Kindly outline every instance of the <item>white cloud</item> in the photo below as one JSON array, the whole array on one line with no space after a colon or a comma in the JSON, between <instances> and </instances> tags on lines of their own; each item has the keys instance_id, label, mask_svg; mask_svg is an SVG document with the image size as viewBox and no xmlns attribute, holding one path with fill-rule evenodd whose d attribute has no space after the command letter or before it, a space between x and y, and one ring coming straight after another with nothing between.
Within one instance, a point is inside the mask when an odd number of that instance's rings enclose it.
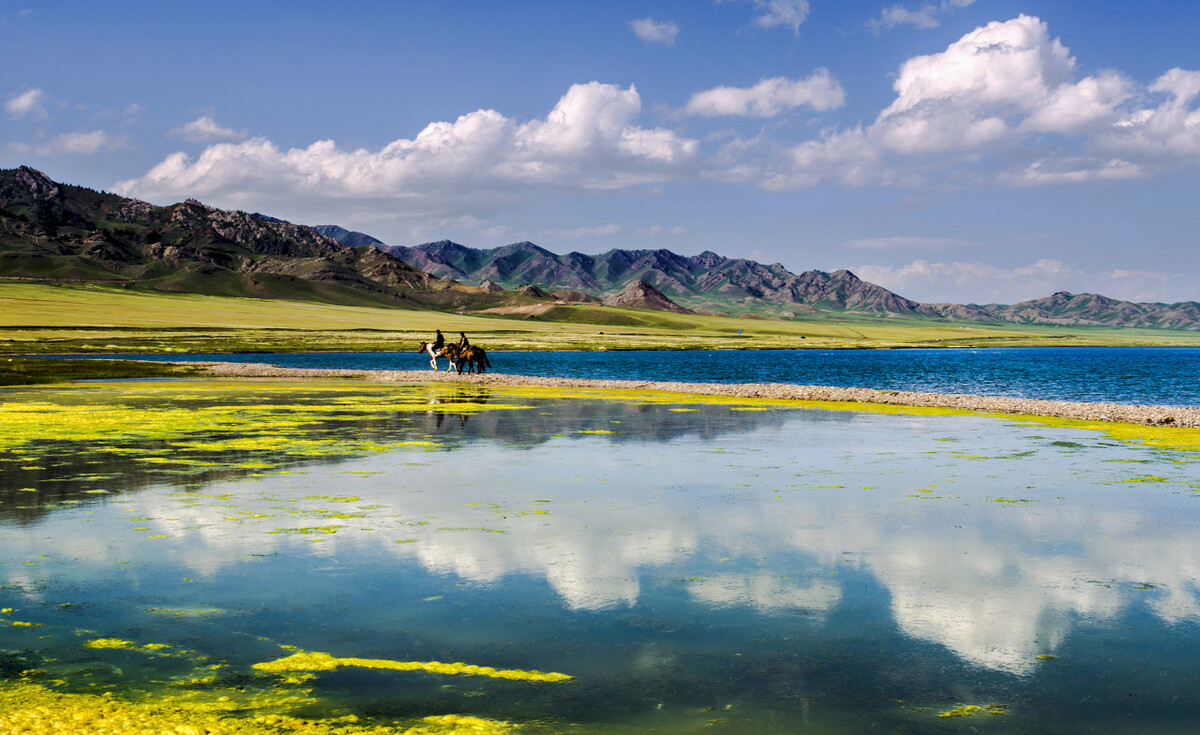
<instances>
[{"instance_id":1,"label":"white cloud","mask_svg":"<svg viewBox=\"0 0 1200 735\"><path fill-rule=\"evenodd\" d=\"M844 248L854 250L890 251L894 250L952 250L970 248L984 247L987 243L977 241L954 238L941 238L900 236L896 237L870 238L854 240L843 243Z\"/></svg>"},{"instance_id":2,"label":"white cloud","mask_svg":"<svg viewBox=\"0 0 1200 735\"><path fill-rule=\"evenodd\" d=\"M1046 296L1059 291L1102 294L1111 298L1139 302L1196 300L1198 295L1193 277L1187 274L1124 270L1091 271L1053 259L1042 259L1026 266L1004 267L976 262L935 262L919 259L902 266L861 265L851 269L862 279L879 285L908 298L927 303L1012 303Z\"/></svg>"},{"instance_id":3,"label":"white cloud","mask_svg":"<svg viewBox=\"0 0 1200 735\"><path fill-rule=\"evenodd\" d=\"M244 140L247 136L247 130L236 130L219 125L211 116L205 115L169 132L170 134L180 137L188 141L200 143L223 141L235 142Z\"/></svg>"},{"instance_id":4,"label":"white cloud","mask_svg":"<svg viewBox=\"0 0 1200 735\"><path fill-rule=\"evenodd\" d=\"M1099 143L1102 148L1132 156L1145 157L1158 162L1174 163L1181 157L1193 160L1200 156L1200 111L1193 105L1200 92L1200 71L1191 71L1175 68L1162 75L1148 88L1149 92L1166 98L1157 107L1136 109L1127 113L1113 125Z\"/></svg>"},{"instance_id":5,"label":"white cloud","mask_svg":"<svg viewBox=\"0 0 1200 735\"><path fill-rule=\"evenodd\" d=\"M940 23L938 16L973 4L974 0L945 0L938 4L928 3L915 10L898 5L892 5L883 9L879 17L868 22L868 27L874 31L889 30L901 25L910 25L922 29L937 27Z\"/></svg>"},{"instance_id":6,"label":"white cloud","mask_svg":"<svg viewBox=\"0 0 1200 735\"><path fill-rule=\"evenodd\" d=\"M66 154L85 155L91 155L99 152L121 148L127 144L126 138L122 136L113 136L102 130L85 132L77 132L58 135L45 144L35 147L36 152L40 155L62 155Z\"/></svg>"},{"instance_id":7,"label":"white cloud","mask_svg":"<svg viewBox=\"0 0 1200 735\"><path fill-rule=\"evenodd\" d=\"M669 46L673 46L679 33L679 27L673 22L658 22L648 17L643 19L633 20L630 25L635 34L644 41L663 44Z\"/></svg>"},{"instance_id":8,"label":"white cloud","mask_svg":"<svg viewBox=\"0 0 1200 735\"><path fill-rule=\"evenodd\" d=\"M47 117L47 113L43 105L44 93L40 88L35 88L11 96L4 104L5 111L10 119L22 119L27 118L42 119Z\"/></svg>"},{"instance_id":9,"label":"white cloud","mask_svg":"<svg viewBox=\"0 0 1200 735\"><path fill-rule=\"evenodd\" d=\"M547 189L610 190L642 185L705 180L776 190L801 190L828 182L845 187L879 186L924 189L939 187L1064 185L1145 177L1200 162L1200 71L1172 69L1147 86L1111 69L1080 78L1075 58L1041 19L1025 15L975 28L937 53L910 58L896 69L893 99L868 124L826 128L808 139L781 140L778 135L803 128L782 123L763 127L750 139L728 130L701 142L671 128L638 125L643 102L636 88L594 82L573 85L544 117L521 122L492 109L475 110L452 121L432 122L412 138L400 138L378 150L343 148L330 139L284 150L265 137L246 139L205 115L175 132L214 141L194 158L182 152L169 155L143 176L116 184L119 192L151 200L199 197L216 205L272 211L286 217L362 221L408 218L426 227L470 215L482 221L534 191ZM696 92L682 111L689 114L764 119L802 107L821 112L843 107L846 94L837 80L823 68L803 79L771 78L749 87L719 87ZM808 4L759 2L763 17L802 19ZM962 0L936 5L938 14L968 4Z\"/></svg>"},{"instance_id":10,"label":"white cloud","mask_svg":"<svg viewBox=\"0 0 1200 735\"><path fill-rule=\"evenodd\" d=\"M873 29L889 30L899 25L911 25L923 29L937 27L940 23L934 16L934 6L924 6L917 10L910 10L898 5L893 5L884 9L878 19L873 20L870 24Z\"/></svg>"},{"instance_id":11,"label":"white cloud","mask_svg":"<svg viewBox=\"0 0 1200 735\"><path fill-rule=\"evenodd\" d=\"M1060 290L1071 290L1066 284L1078 281L1081 272L1059 261L1044 258L1028 266L1006 268L975 262L931 262L919 259L900 267L863 265L852 270L861 278L909 298L928 303L1010 303L1044 296Z\"/></svg>"},{"instance_id":12,"label":"white cloud","mask_svg":"<svg viewBox=\"0 0 1200 735\"><path fill-rule=\"evenodd\" d=\"M842 107L845 103L845 94L840 84L827 69L819 69L807 78L795 80L779 77L763 80L750 88L718 87L694 94L684 108L684 113L708 117L731 116L762 118L773 117L791 109L806 106L818 111L824 111Z\"/></svg>"},{"instance_id":13,"label":"white cloud","mask_svg":"<svg viewBox=\"0 0 1200 735\"><path fill-rule=\"evenodd\" d=\"M638 228L634 233L640 236L650 236L669 235L673 236L687 233L687 228L682 226L675 226L669 227L658 225L642 228Z\"/></svg>"},{"instance_id":14,"label":"white cloud","mask_svg":"<svg viewBox=\"0 0 1200 735\"><path fill-rule=\"evenodd\" d=\"M997 179L999 184L1016 187L1062 184L1075 184L1093 181L1108 181L1141 178L1149 174L1145 167L1122 159L1100 159L1092 157L1061 157L1038 160L1023 168L1001 173Z\"/></svg>"},{"instance_id":15,"label":"white cloud","mask_svg":"<svg viewBox=\"0 0 1200 735\"><path fill-rule=\"evenodd\" d=\"M901 64L894 82L895 98L865 129L826 130L819 137L773 153L767 166L748 166L744 160L726 162L725 180L757 181L769 189L801 189L831 180L847 185L927 186L931 178L963 166L964 180L1011 186L1066 184L1142 177L1200 160L1200 114L1194 102L1200 95L1200 71L1170 70L1146 89L1118 71L1105 71L1076 80L1076 60L1040 19L1023 15L1005 22L993 22L967 33L940 53L914 57ZM1131 108L1131 104L1159 96L1157 106ZM726 144L727 156L756 146ZM1058 136L1047 146L1046 135Z\"/></svg>"},{"instance_id":16,"label":"white cloud","mask_svg":"<svg viewBox=\"0 0 1200 735\"><path fill-rule=\"evenodd\" d=\"M607 224L609 225L587 227L587 226L568 229L551 229L539 231L539 237L550 239L578 239L588 237L608 237L620 234L623 228L618 224Z\"/></svg>"},{"instance_id":17,"label":"white cloud","mask_svg":"<svg viewBox=\"0 0 1200 735\"><path fill-rule=\"evenodd\" d=\"M832 180L843 185L855 187L876 183L890 183L896 175L888 169L878 147L873 144L862 129L856 128L844 131L826 131L821 138L800 144L773 158L761 178L762 187L775 190L787 190L809 188L825 180Z\"/></svg>"},{"instance_id":18,"label":"white cloud","mask_svg":"<svg viewBox=\"0 0 1200 735\"><path fill-rule=\"evenodd\" d=\"M342 149L332 140L317 141L306 148L281 149L265 137L211 145L194 159L180 151L169 156L142 177L117 183L118 192L144 199L164 199L194 196L244 208L276 205L275 212L295 209L300 201L352 199L367 207L383 206L400 215L447 216L474 212L513 195L516 188L552 186L582 189L613 189L692 176L698 160L698 142L661 128L646 129L633 123L642 106L637 90L594 82L572 86L545 118L520 123L494 110L479 110L459 117L455 122L433 122L412 139L398 139L378 150Z\"/></svg>"},{"instance_id":19,"label":"white cloud","mask_svg":"<svg viewBox=\"0 0 1200 735\"><path fill-rule=\"evenodd\" d=\"M872 137L884 146L903 153L976 148L1008 135L1008 118L1033 113L1047 102L1052 90L1069 81L1076 62L1058 39L1050 39L1046 25L1036 18L1024 15L1004 23L994 22L970 32L938 54L914 57L902 64L893 86L898 97L881 113L872 128Z\"/></svg>"},{"instance_id":20,"label":"white cloud","mask_svg":"<svg viewBox=\"0 0 1200 735\"><path fill-rule=\"evenodd\" d=\"M754 25L764 28L773 28L779 26L785 26L791 28L794 34L798 35L799 27L807 18L810 8L808 0L753 0L757 13L753 20Z\"/></svg>"}]
</instances>

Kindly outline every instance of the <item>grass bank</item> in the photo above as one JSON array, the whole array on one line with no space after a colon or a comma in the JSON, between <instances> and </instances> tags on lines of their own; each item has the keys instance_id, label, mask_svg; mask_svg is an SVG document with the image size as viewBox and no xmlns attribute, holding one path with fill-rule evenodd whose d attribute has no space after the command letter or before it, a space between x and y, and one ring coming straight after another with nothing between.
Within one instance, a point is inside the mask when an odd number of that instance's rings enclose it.
<instances>
[{"instance_id":1,"label":"grass bank","mask_svg":"<svg viewBox=\"0 0 1200 735\"><path fill-rule=\"evenodd\" d=\"M50 354L335 351L407 351L439 329L451 336L462 330L489 350L551 350L958 347L1049 345L1200 345L1200 334L1155 330L1030 326L996 326L898 318L850 318L827 316L779 320L745 317L720 317L589 306L560 306L534 318L334 305L320 303L134 291L121 288L0 282L0 354Z\"/></svg>"}]
</instances>

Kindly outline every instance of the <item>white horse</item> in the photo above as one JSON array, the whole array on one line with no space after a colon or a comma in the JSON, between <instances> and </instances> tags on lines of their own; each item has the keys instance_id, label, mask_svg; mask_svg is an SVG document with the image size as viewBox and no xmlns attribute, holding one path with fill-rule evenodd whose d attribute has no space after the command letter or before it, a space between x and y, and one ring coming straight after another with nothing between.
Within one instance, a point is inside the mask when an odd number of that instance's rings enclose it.
<instances>
[{"instance_id":1,"label":"white horse","mask_svg":"<svg viewBox=\"0 0 1200 735\"><path fill-rule=\"evenodd\" d=\"M437 359L443 357L448 359L449 364L447 369L448 371L452 369L456 372L461 372L461 364L462 359L459 350L456 345L446 345L439 349L435 349L433 343L429 343L422 341L419 345L417 352L429 354L431 367L434 371L438 371Z\"/></svg>"},{"instance_id":2,"label":"white horse","mask_svg":"<svg viewBox=\"0 0 1200 735\"><path fill-rule=\"evenodd\" d=\"M429 354L431 367L434 371L438 371L437 358L441 355L439 351L435 350L433 343L421 341L417 352Z\"/></svg>"}]
</instances>

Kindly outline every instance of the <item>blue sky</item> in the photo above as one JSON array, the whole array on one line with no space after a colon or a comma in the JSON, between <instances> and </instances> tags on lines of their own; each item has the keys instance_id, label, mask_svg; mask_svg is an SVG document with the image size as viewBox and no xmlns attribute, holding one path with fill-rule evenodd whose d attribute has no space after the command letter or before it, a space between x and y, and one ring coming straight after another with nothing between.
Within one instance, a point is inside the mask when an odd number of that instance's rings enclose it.
<instances>
[{"instance_id":1,"label":"blue sky","mask_svg":"<svg viewBox=\"0 0 1200 735\"><path fill-rule=\"evenodd\" d=\"M481 249L528 239L555 252L655 248L779 262L793 271L845 268L914 300L1006 304L1067 289L1141 301L1200 300L1200 248L1195 201L1200 190L1200 55L1195 44L1200 2L925 0L838 2L831 0L679 0L675 2L350 2L0 3L0 57L7 72L0 86L0 167L33 166L60 180L167 204L192 197L214 206L263 212L305 224L338 224L402 246L446 238Z\"/></svg>"}]
</instances>

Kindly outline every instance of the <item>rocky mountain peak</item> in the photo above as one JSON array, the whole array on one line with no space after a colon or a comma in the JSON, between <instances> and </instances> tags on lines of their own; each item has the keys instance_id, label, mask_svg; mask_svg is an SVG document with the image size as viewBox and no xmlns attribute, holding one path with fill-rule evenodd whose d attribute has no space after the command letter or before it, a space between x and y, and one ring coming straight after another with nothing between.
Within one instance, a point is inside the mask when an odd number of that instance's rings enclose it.
<instances>
[{"instance_id":1,"label":"rocky mountain peak","mask_svg":"<svg viewBox=\"0 0 1200 735\"><path fill-rule=\"evenodd\" d=\"M60 196L60 191L57 183L52 180L40 171L27 166L20 166L17 171L16 179L19 184L28 188L30 195L35 201L53 199Z\"/></svg>"},{"instance_id":2,"label":"rocky mountain peak","mask_svg":"<svg viewBox=\"0 0 1200 735\"><path fill-rule=\"evenodd\" d=\"M606 305L620 307L650 309L683 313L694 313L693 311L677 304L653 286L645 281L638 279L628 283L620 293L603 301Z\"/></svg>"}]
</instances>

